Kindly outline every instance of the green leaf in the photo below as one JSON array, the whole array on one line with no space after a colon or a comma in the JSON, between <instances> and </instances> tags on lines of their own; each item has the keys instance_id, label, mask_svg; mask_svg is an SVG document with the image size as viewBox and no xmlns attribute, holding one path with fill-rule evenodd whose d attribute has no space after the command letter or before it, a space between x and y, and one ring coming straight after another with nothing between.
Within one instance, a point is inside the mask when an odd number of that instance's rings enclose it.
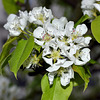
<instances>
[{"instance_id":1,"label":"green leaf","mask_svg":"<svg viewBox=\"0 0 100 100\"><path fill-rule=\"evenodd\" d=\"M43 79L42 77L41 85L43 93L42 98L41 100L68 100L68 99L71 94L73 88L73 84L71 81L70 84L65 87L62 87L60 83L60 78L58 77L55 78L53 84L53 86L50 86L48 79L48 76L46 75L44 75Z\"/></svg>"},{"instance_id":2,"label":"green leaf","mask_svg":"<svg viewBox=\"0 0 100 100\"><path fill-rule=\"evenodd\" d=\"M26 1L24 0L13 0L16 2L24 3Z\"/></svg>"},{"instance_id":3,"label":"green leaf","mask_svg":"<svg viewBox=\"0 0 100 100\"><path fill-rule=\"evenodd\" d=\"M10 53L6 58L5 57L1 63L0 62L0 67L1 69L5 67L8 63L9 59L10 61L11 55Z\"/></svg>"},{"instance_id":4,"label":"green leaf","mask_svg":"<svg viewBox=\"0 0 100 100\"><path fill-rule=\"evenodd\" d=\"M10 68L10 69L14 74L16 78L17 76L17 72L26 59L28 58L34 46L34 37L32 36L27 40L23 40L23 39L19 41L17 46L15 50L12 55L12 57L9 62Z\"/></svg>"},{"instance_id":5,"label":"green leaf","mask_svg":"<svg viewBox=\"0 0 100 100\"><path fill-rule=\"evenodd\" d=\"M3 5L6 12L9 14L13 13L16 14L20 8L20 6L18 6L14 0L2 0Z\"/></svg>"},{"instance_id":6,"label":"green leaf","mask_svg":"<svg viewBox=\"0 0 100 100\"><path fill-rule=\"evenodd\" d=\"M75 86L79 86L83 84L84 84L84 83L83 79L79 76L79 73L78 75L75 71L74 74L74 79L72 79L74 86L77 87Z\"/></svg>"},{"instance_id":7,"label":"green leaf","mask_svg":"<svg viewBox=\"0 0 100 100\"><path fill-rule=\"evenodd\" d=\"M89 63L94 64L100 64L98 62L92 59L89 61Z\"/></svg>"},{"instance_id":8,"label":"green leaf","mask_svg":"<svg viewBox=\"0 0 100 100\"><path fill-rule=\"evenodd\" d=\"M86 68L85 68L81 66L77 66L73 65L73 70L78 73L83 80L84 80L85 83L84 92L88 86L90 76L90 72L88 67Z\"/></svg>"},{"instance_id":9,"label":"green leaf","mask_svg":"<svg viewBox=\"0 0 100 100\"><path fill-rule=\"evenodd\" d=\"M89 19L91 18L87 15L82 16L77 22L76 22L74 27L75 27L80 24L87 20L88 19Z\"/></svg>"},{"instance_id":10,"label":"green leaf","mask_svg":"<svg viewBox=\"0 0 100 100\"><path fill-rule=\"evenodd\" d=\"M34 45L34 49L36 49L39 53L41 49L41 45L40 47L39 45L35 43Z\"/></svg>"},{"instance_id":11,"label":"green leaf","mask_svg":"<svg viewBox=\"0 0 100 100\"><path fill-rule=\"evenodd\" d=\"M4 49L6 46L10 46L8 45L10 44L16 40L20 38L18 37L10 37L3 46Z\"/></svg>"},{"instance_id":12,"label":"green leaf","mask_svg":"<svg viewBox=\"0 0 100 100\"><path fill-rule=\"evenodd\" d=\"M94 37L97 41L99 44L100 42L100 16L97 16L95 20L92 21L91 26L92 33Z\"/></svg>"},{"instance_id":13,"label":"green leaf","mask_svg":"<svg viewBox=\"0 0 100 100\"><path fill-rule=\"evenodd\" d=\"M8 56L12 47L15 46L11 43L18 39L19 37L14 37L14 38L10 37L5 44L3 45L2 51L0 55L0 68L2 68L2 65L4 63L4 60L7 58L8 55ZM0 70L1 70L1 69Z\"/></svg>"}]
</instances>

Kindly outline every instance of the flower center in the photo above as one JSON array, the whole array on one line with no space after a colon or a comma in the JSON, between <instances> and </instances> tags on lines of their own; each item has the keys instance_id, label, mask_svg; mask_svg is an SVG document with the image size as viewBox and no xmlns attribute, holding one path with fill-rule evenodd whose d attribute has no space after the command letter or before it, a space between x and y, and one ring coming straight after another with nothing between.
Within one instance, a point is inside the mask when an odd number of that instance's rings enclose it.
<instances>
[{"instance_id":1,"label":"flower center","mask_svg":"<svg viewBox=\"0 0 100 100\"><path fill-rule=\"evenodd\" d=\"M47 42L51 40L51 36L48 34L46 34L43 36L43 40L46 42Z\"/></svg>"},{"instance_id":2,"label":"flower center","mask_svg":"<svg viewBox=\"0 0 100 100\"><path fill-rule=\"evenodd\" d=\"M51 54L51 56L52 58L58 60L56 59L60 58L60 54L59 51L54 50Z\"/></svg>"},{"instance_id":3,"label":"flower center","mask_svg":"<svg viewBox=\"0 0 100 100\"><path fill-rule=\"evenodd\" d=\"M57 71L58 76L61 76L62 74L63 71L64 73L64 68L62 67L60 67Z\"/></svg>"},{"instance_id":4,"label":"flower center","mask_svg":"<svg viewBox=\"0 0 100 100\"><path fill-rule=\"evenodd\" d=\"M34 54L33 63L34 64L38 64L39 60L37 56L35 55Z\"/></svg>"},{"instance_id":5,"label":"flower center","mask_svg":"<svg viewBox=\"0 0 100 100\"><path fill-rule=\"evenodd\" d=\"M39 14L37 17L38 20L42 21L43 24L45 20L45 17L42 15L44 14Z\"/></svg>"},{"instance_id":6,"label":"flower center","mask_svg":"<svg viewBox=\"0 0 100 100\"><path fill-rule=\"evenodd\" d=\"M79 58L80 53L78 49L76 52L77 53L73 55L77 58Z\"/></svg>"},{"instance_id":7,"label":"flower center","mask_svg":"<svg viewBox=\"0 0 100 100\"><path fill-rule=\"evenodd\" d=\"M77 34L72 34L72 40L76 39L77 38Z\"/></svg>"}]
</instances>

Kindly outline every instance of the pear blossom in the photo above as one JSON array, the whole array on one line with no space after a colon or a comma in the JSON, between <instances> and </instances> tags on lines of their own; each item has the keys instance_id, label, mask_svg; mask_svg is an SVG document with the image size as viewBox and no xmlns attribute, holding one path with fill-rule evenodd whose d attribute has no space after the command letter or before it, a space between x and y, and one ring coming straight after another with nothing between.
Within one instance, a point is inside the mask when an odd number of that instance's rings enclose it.
<instances>
[{"instance_id":1,"label":"pear blossom","mask_svg":"<svg viewBox=\"0 0 100 100\"><path fill-rule=\"evenodd\" d=\"M52 85L53 84L54 76L56 76L56 75L60 77L60 81L62 86L65 86L69 84L70 83L70 79L74 78L74 72L72 68L70 67L66 68L61 68L57 71L52 72L48 73L48 76L50 85Z\"/></svg>"},{"instance_id":2,"label":"pear blossom","mask_svg":"<svg viewBox=\"0 0 100 100\"><path fill-rule=\"evenodd\" d=\"M67 40L71 41L68 43L74 44L72 43L77 44L78 47L80 48L88 46L89 42L90 44L91 37L85 37L82 35L86 34L87 30L88 30L86 25L85 24L79 25L75 28L74 27L74 22L73 21L69 21L66 25L65 30L65 36L69 37L68 38Z\"/></svg>"},{"instance_id":3,"label":"pear blossom","mask_svg":"<svg viewBox=\"0 0 100 100\"><path fill-rule=\"evenodd\" d=\"M72 21L68 21L66 17L56 18L52 15L52 11L49 9L44 8L46 7L34 7L33 10L28 13L27 11L19 11L19 16L17 16L13 14L9 15L7 19L8 22L4 25L5 29L6 29L10 32L9 36L19 36L22 32L25 33L25 39L30 38L28 37L33 36L34 38L34 42L40 46L42 47L40 51L42 53L37 52L37 48L35 48L24 62L23 65L24 68L29 69L33 69L38 66L42 66L41 65L40 63L46 63L47 65L46 71L48 72L48 76L50 85L52 85L55 77L60 77L60 82L62 86L65 86L69 84L71 79L74 78L74 72L72 68L73 64L76 65L83 65L87 63L90 59L90 49L86 47L89 45L91 38L92 37L87 36L86 38L85 35L87 33L88 29L86 25L84 24L76 25L78 26L74 27L74 22ZM83 13L88 15L93 16L94 13L93 10L96 9L99 11L100 6L99 3L100 0L87 0L89 1L83 0L81 8L83 9ZM12 93L13 92L17 89L14 87L15 88L11 88L10 92ZM34 28L30 28L31 24L32 25L36 26ZM33 29L33 33L31 32ZM16 39L15 43L17 41ZM11 98L13 97L12 95ZM42 62L41 61L42 58Z\"/></svg>"},{"instance_id":4,"label":"pear blossom","mask_svg":"<svg viewBox=\"0 0 100 100\"><path fill-rule=\"evenodd\" d=\"M66 58L67 56L65 52L61 49L59 48L56 41L54 40L53 40L48 43L48 47L46 47L43 51L42 57L45 61L47 63L52 66L47 69L48 71L53 70L58 70L60 68L60 64L62 64L62 67L68 67L73 64L73 61L66 60L68 59Z\"/></svg>"},{"instance_id":5,"label":"pear blossom","mask_svg":"<svg viewBox=\"0 0 100 100\"><path fill-rule=\"evenodd\" d=\"M85 65L90 59L90 49L88 48L83 48L85 49L79 50L75 53L77 54L71 55L73 54L69 53L69 59L71 59L74 63L76 65Z\"/></svg>"},{"instance_id":6,"label":"pear blossom","mask_svg":"<svg viewBox=\"0 0 100 100\"><path fill-rule=\"evenodd\" d=\"M50 65L46 70L49 72L48 75L50 83L51 84L53 84L53 80L55 75L58 74L56 75L60 76L61 80L61 84L64 86L66 86L68 83L69 85L70 79L74 77L74 73L70 66L73 64L73 61L70 60L66 58L67 56L65 52L61 49L60 49L58 44L57 46L57 41L55 40L53 40L48 43L49 46L44 49L43 52L42 58L44 59L46 63Z\"/></svg>"},{"instance_id":7,"label":"pear blossom","mask_svg":"<svg viewBox=\"0 0 100 100\"><path fill-rule=\"evenodd\" d=\"M42 25L47 22L50 22L53 17L52 13L50 9L46 9L45 7L41 8L43 7L34 7L32 11L29 12L29 21L30 23L34 23L40 25Z\"/></svg>"},{"instance_id":8,"label":"pear blossom","mask_svg":"<svg viewBox=\"0 0 100 100\"><path fill-rule=\"evenodd\" d=\"M9 32L10 36L19 36L21 32L18 28L20 28L20 26L19 21L17 16L13 14L10 14L7 19L8 22L4 25L4 27L7 31L8 29L10 33Z\"/></svg>"},{"instance_id":9,"label":"pear blossom","mask_svg":"<svg viewBox=\"0 0 100 100\"><path fill-rule=\"evenodd\" d=\"M25 10L25 12L19 11L20 15L19 17L14 14L10 14L7 19L8 22L4 25L4 27L7 31L8 29L10 33L9 32L10 36L19 36L21 34L21 30L25 30L23 29L25 28L27 24L27 19L28 21L27 17L28 19L28 14Z\"/></svg>"},{"instance_id":10,"label":"pear blossom","mask_svg":"<svg viewBox=\"0 0 100 100\"><path fill-rule=\"evenodd\" d=\"M100 12L100 2L99 4L100 0L87 0L89 1L85 0L82 0L81 5L82 10L84 15L86 14L91 17L96 16L97 11Z\"/></svg>"},{"instance_id":11,"label":"pear blossom","mask_svg":"<svg viewBox=\"0 0 100 100\"><path fill-rule=\"evenodd\" d=\"M65 17L61 17L60 19L55 18L52 22L53 23L49 23L49 22L44 24L43 28L42 26L41 28L40 26L35 29L33 33L34 38L35 36L35 41L37 44L42 46L42 48L45 42L45 44L54 38L56 38L60 37L60 38L64 36L64 28L67 22L67 19Z\"/></svg>"},{"instance_id":12,"label":"pear blossom","mask_svg":"<svg viewBox=\"0 0 100 100\"><path fill-rule=\"evenodd\" d=\"M24 29L27 25L28 17L28 13L29 12L25 11L24 12L19 10L19 15L18 19L19 17L19 22L22 27L21 28L23 31Z\"/></svg>"},{"instance_id":13,"label":"pear blossom","mask_svg":"<svg viewBox=\"0 0 100 100\"><path fill-rule=\"evenodd\" d=\"M23 67L29 69L33 68L31 69L33 69L38 66L40 66L42 65L38 62L40 61L36 54L33 55L35 56L32 56L28 57L24 63L23 62Z\"/></svg>"},{"instance_id":14,"label":"pear blossom","mask_svg":"<svg viewBox=\"0 0 100 100\"><path fill-rule=\"evenodd\" d=\"M58 19L56 18L53 19L52 23L48 23L44 25L49 33L53 34L54 36L54 37L58 38L58 37L62 38L64 35L64 29L67 22L68 22L66 17L62 17ZM52 32L51 30L52 28Z\"/></svg>"},{"instance_id":15,"label":"pear blossom","mask_svg":"<svg viewBox=\"0 0 100 100\"><path fill-rule=\"evenodd\" d=\"M50 33L49 34L47 30L41 27L38 27L34 30L33 35L35 37L34 41L39 45L43 47L44 43L45 43L49 42L52 38L53 36L54 35ZM50 28L52 32L52 30L54 29Z\"/></svg>"}]
</instances>

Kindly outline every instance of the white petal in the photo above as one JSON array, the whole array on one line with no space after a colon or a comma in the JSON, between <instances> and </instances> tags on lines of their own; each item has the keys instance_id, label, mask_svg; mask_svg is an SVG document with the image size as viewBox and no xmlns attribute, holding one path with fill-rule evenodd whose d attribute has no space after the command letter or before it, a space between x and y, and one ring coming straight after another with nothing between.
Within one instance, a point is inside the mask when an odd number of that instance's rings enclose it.
<instances>
[{"instance_id":1,"label":"white petal","mask_svg":"<svg viewBox=\"0 0 100 100\"><path fill-rule=\"evenodd\" d=\"M67 23L65 18L63 17L60 19L55 18L52 22L52 23L57 30L64 30L65 23ZM66 22L63 22L64 21Z\"/></svg>"},{"instance_id":2,"label":"white petal","mask_svg":"<svg viewBox=\"0 0 100 100\"><path fill-rule=\"evenodd\" d=\"M61 66L64 68L66 68L72 65L73 63L73 61L67 61Z\"/></svg>"},{"instance_id":3,"label":"white petal","mask_svg":"<svg viewBox=\"0 0 100 100\"><path fill-rule=\"evenodd\" d=\"M27 23L26 19L22 18L24 19L20 19L19 21L21 25L22 28L20 29L24 30L25 26L26 28Z\"/></svg>"},{"instance_id":4,"label":"white petal","mask_svg":"<svg viewBox=\"0 0 100 100\"><path fill-rule=\"evenodd\" d=\"M30 11L29 14L29 22L32 23L34 21L36 21L36 19L32 13L32 11Z\"/></svg>"},{"instance_id":5,"label":"white petal","mask_svg":"<svg viewBox=\"0 0 100 100\"><path fill-rule=\"evenodd\" d=\"M58 59L56 64L55 62L56 65L62 66L62 64L67 60L65 59Z\"/></svg>"},{"instance_id":6,"label":"white petal","mask_svg":"<svg viewBox=\"0 0 100 100\"><path fill-rule=\"evenodd\" d=\"M60 78L61 84L63 86L64 86L68 85L70 82L70 78L68 78L68 74L64 74L64 72Z\"/></svg>"},{"instance_id":7,"label":"white petal","mask_svg":"<svg viewBox=\"0 0 100 100\"><path fill-rule=\"evenodd\" d=\"M90 49L86 48L81 51L81 56L80 54L81 59L85 62L88 62L90 59Z\"/></svg>"},{"instance_id":8,"label":"white petal","mask_svg":"<svg viewBox=\"0 0 100 100\"><path fill-rule=\"evenodd\" d=\"M84 35L87 31L88 30L86 25L84 24L80 25L79 24L76 28L77 34L80 36Z\"/></svg>"},{"instance_id":9,"label":"white petal","mask_svg":"<svg viewBox=\"0 0 100 100\"><path fill-rule=\"evenodd\" d=\"M52 11L49 9L45 9L47 8L43 7L43 11L45 15L45 18L46 16L48 20L51 20L53 18Z\"/></svg>"},{"instance_id":10,"label":"white petal","mask_svg":"<svg viewBox=\"0 0 100 100\"><path fill-rule=\"evenodd\" d=\"M52 64L52 58L41 57L45 60L46 63L52 66L53 62Z\"/></svg>"},{"instance_id":11,"label":"white petal","mask_svg":"<svg viewBox=\"0 0 100 100\"><path fill-rule=\"evenodd\" d=\"M64 22L64 25L67 24L68 21L66 17L61 17L60 20L63 24Z\"/></svg>"},{"instance_id":12,"label":"white petal","mask_svg":"<svg viewBox=\"0 0 100 100\"><path fill-rule=\"evenodd\" d=\"M76 43L83 43L84 41L84 37L79 37L73 41Z\"/></svg>"},{"instance_id":13,"label":"white petal","mask_svg":"<svg viewBox=\"0 0 100 100\"><path fill-rule=\"evenodd\" d=\"M69 21L66 25L65 29L66 31L66 35L69 36L70 36L73 30L74 26L74 22L73 21Z\"/></svg>"},{"instance_id":14,"label":"white petal","mask_svg":"<svg viewBox=\"0 0 100 100\"><path fill-rule=\"evenodd\" d=\"M86 13L89 17L93 17L93 12L90 10L83 10L83 14L86 15Z\"/></svg>"},{"instance_id":15,"label":"white petal","mask_svg":"<svg viewBox=\"0 0 100 100\"><path fill-rule=\"evenodd\" d=\"M42 56L47 56L45 55L51 54L51 52L49 48L50 47L48 47L44 49L43 52Z\"/></svg>"},{"instance_id":16,"label":"white petal","mask_svg":"<svg viewBox=\"0 0 100 100\"><path fill-rule=\"evenodd\" d=\"M56 71L61 67L54 64L52 66L46 69L48 72L52 72Z\"/></svg>"},{"instance_id":17,"label":"white petal","mask_svg":"<svg viewBox=\"0 0 100 100\"><path fill-rule=\"evenodd\" d=\"M41 46L43 46L44 42L45 41L40 41L35 38L34 37L34 42Z\"/></svg>"},{"instance_id":18,"label":"white petal","mask_svg":"<svg viewBox=\"0 0 100 100\"><path fill-rule=\"evenodd\" d=\"M85 37L85 41L84 41L87 46L89 44L91 39L93 38L90 37Z\"/></svg>"},{"instance_id":19,"label":"white petal","mask_svg":"<svg viewBox=\"0 0 100 100\"><path fill-rule=\"evenodd\" d=\"M42 27L38 27L34 30L33 35L36 39L37 38L42 39L45 33L44 29Z\"/></svg>"},{"instance_id":20,"label":"white petal","mask_svg":"<svg viewBox=\"0 0 100 100\"><path fill-rule=\"evenodd\" d=\"M100 4L95 3L93 4L96 9L100 12Z\"/></svg>"},{"instance_id":21,"label":"white petal","mask_svg":"<svg viewBox=\"0 0 100 100\"><path fill-rule=\"evenodd\" d=\"M55 73L48 73L48 76L50 85L54 84L53 83Z\"/></svg>"},{"instance_id":22,"label":"white petal","mask_svg":"<svg viewBox=\"0 0 100 100\"><path fill-rule=\"evenodd\" d=\"M55 29L52 24L48 23L50 24L45 24L46 31L49 35L53 36L54 34Z\"/></svg>"},{"instance_id":23,"label":"white petal","mask_svg":"<svg viewBox=\"0 0 100 100\"><path fill-rule=\"evenodd\" d=\"M9 30L10 24L8 23L7 22L4 26L5 29L8 30Z\"/></svg>"},{"instance_id":24,"label":"white petal","mask_svg":"<svg viewBox=\"0 0 100 100\"><path fill-rule=\"evenodd\" d=\"M7 19L8 22L12 22L17 16L14 14L10 14Z\"/></svg>"},{"instance_id":25,"label":"white petal","mask_svg":"<svg viewBox=\"0 0 100 100\"><path fill-rule=\"evenodd\" d=\"M81 8L84 9L93 9L94 8L93 3L96 1L94 0L82 0L81 4Z\"/></svg>"},{"instance_id":26,"label":"white petal","mask_svg":"<svg viewBox=\"0 0 100 100\"><path fill-rule=\"evenodd\" d=\"M10 34L9 32L10 36L19 36L21 32L20 31L10 30L9 29Z\"/></svg>"},{"instance_id":27,"label":"white petal","mask_svg":"<svg viewBox=\"0 0 100 100\"><path fill-rule=\"evenodd\" d=\"M87 63L88 62L81 61L77 59L76 59L74 63L76 65L83 65Z\"/></svg>"}]
</instances>

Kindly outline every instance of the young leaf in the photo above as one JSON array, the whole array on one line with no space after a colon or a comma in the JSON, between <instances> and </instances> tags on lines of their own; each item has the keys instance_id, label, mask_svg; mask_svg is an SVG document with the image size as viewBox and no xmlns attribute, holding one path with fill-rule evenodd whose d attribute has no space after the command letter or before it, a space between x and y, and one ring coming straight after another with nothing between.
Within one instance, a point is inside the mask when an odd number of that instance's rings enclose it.
<instances>
[{"instance_id":1,"label":"young leaf","mask_svg":"<svg viewBox=\"0 0 100 100\"><path fill-rule=\"evenodd\" d=\"M40 52L41 46L39 46L39 45L35 43L34 46L35 49L39 52Z\"/></svg>"},{"instance_id":2,"label":"young leaf","mask_svg":"<svg viewBox=\"0 0 100 100\"><path fill-rule=\"evenodd\" d=\"M49 82L48 77L47 75L44 75L43 79L42 77L41 85L43 93L42 98L41 100L68 100L68 99L71 94L73 88L73 84L71 81L70 84L65 87L62 87L60 81L59 77L57 77L54 79L53 86L50 86Z\"/></svg>"},{"instance_id":3,"label":"young leaf","mask_svg":"<svg viewBox=\"0 0 100 100\"><path fill-rule=\"evenodd\" d=\"M95 20L92 21L91 26L92 33L94 37L97 41L99 44L100 42L100 16L97 16Z\"/></svg>"},{"instance_id":4,"label":"young leaf","mask_svg":"<svg viewBox=\"0 0 100 100\"><path fill-rule=\"evenodd\" d=\"M90 71L81 66L77 66L73 65L73 70L79 74L81 78L85 81L85 85L84 90L85 91L88 85L90 76L90 73L87 72Z\"/></svg>"},{"instance_id":5,"label":"young leaf","mask_svg":"<svg viewBox=\"0 0 100 100\"><path fill-rule=\"evenodd\" d=\"M14 74L16 78L17 76L17 72L26 59L28 58L34 46L34 37L32 36L27 40L23 40L23 39L19 41L17 46L15 50L12 55L12 57L9 62L10 68L10 69Z\"/></svg>"},{"instance_id":6,"label":"young leaf","mask_svg":"<svg viewBox=\"0 0 100 100\"><path fill-rule=\"evenodd\" d=\"M0 67L2 67L2 63L3 63L5 58L9 55L10 49L15 45L11 44L11 43L17 39L19 38L17 37L11 38L11 36L3 46L2 53L1 51L0 58Z\"/></svg>"},{"instance_id":7,"label":"young leaf","mask_svg":"<svg viewBox=\"0 0 100 100\"><path fill-rule=\"evenodd\" d=\"M82 16L77 22L76 22L74 27L75 27L80 24L87 20L88 19L89 19L91 18L87 15Z\"/></svg>"},{"instance_id":8,"label":"young leaf","mask_svg":"<svg viewBox=\"0 0 100 100\"><path fill-rule=\"evenodd\" d=\"M11 36L3 46L2 53L1 51L0 58L0 68L4 60L9 54L10 50L14 45L11 43L13 42L19 38L20 37L14 37L12 38Z\"/></svg>"},{"instance_id":9,"label":"young leaf","mask_svg":"<svg viewBox=\"0 0 100 100\"><path fill-rule=\"evenodd\" d=\"M20 8L16 3L14 0L2 0L2 2L6 12L9 14L14 13L16 14Z\"/></svg>"},{"instance_id":10,"label":"young leaf","mask_svg":"<svg viewBox=\"0 0 100 100\"><path fill-rule=\"evenodd\" d=\"M74 72L74 79L72 79L73 83L75 87L80 85L84 84L84 82L82 78L80 77L78 73Z\"/></svg>"},{"instance_id":11,"label":"young leaf","mask_svg":"<svg viewBox=\"0 0 100 100\"><path fill-rule=\"evenodd\" d=\"M8 56L4 58L0 64L0 70L5 67L8 63L9 59L10 61L11 55L10 53Z\"/></svg>"},{"instance_id":12,"label":"young leaf","mask_svg":"<svg viewBox=\"0 0 100 100\"><path fill-rule=\"evenodd\" d=\"M16 40L20 38L18 37L10 37L3 46L3 48L4 48Z\"/></svg>"}]
</instances>

